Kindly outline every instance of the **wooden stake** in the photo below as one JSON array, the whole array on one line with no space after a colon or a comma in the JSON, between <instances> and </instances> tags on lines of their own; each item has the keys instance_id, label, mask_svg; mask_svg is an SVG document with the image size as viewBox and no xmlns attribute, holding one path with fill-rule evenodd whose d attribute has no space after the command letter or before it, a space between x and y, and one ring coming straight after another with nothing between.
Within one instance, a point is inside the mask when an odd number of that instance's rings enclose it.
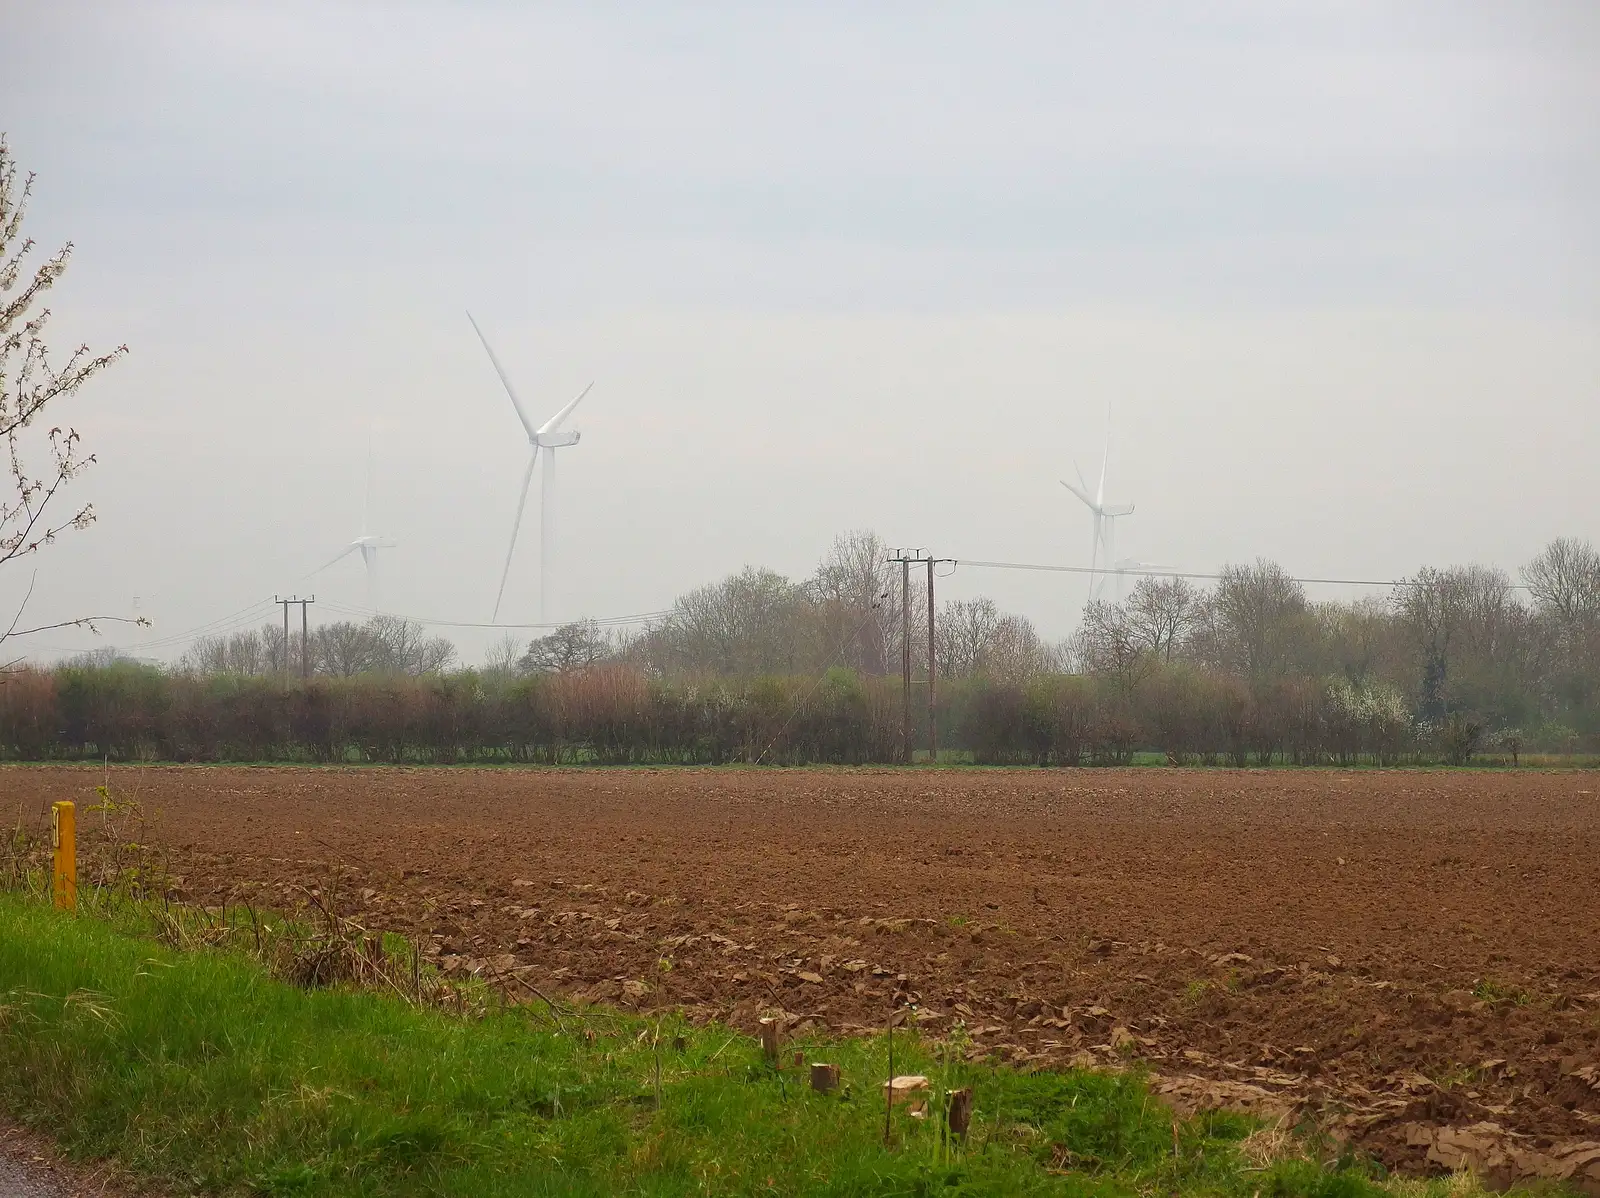
<instances>
[{"instance_id":1,"label":"wooden stake","mask_svg":"<svg viewBox=\"0 0 1600 1198\"><path fill-rule=\"evenodd\" d=\"M810 1067L810 1084L812 1089L819 1093L828 1093L837 1088L840 1080L840 1068L837 1064L821 1063L812 1063Z\"/></svg>"},{"instance_id":2,"label":"wooden stake","mask_svg":"<svg viewBox=\"0 0 1600 1198\"><path fill-rule=\"evenodd\" d=\"M886 1099L884 1133L884 1141L885 1145L889 1144L891 1135L893 1099L894 1058L893 1045L893 1031L895 1024L894 1015L890 1016L887 1029L888 1069L890 1081L885 1087Z\"/></svg>"},{"instance_id":3,"label":"wooden stake","mask_svg":"<svg viewBox=\"0 0 1600 1198\"><path fill-rule=\"evenodd\" d=\"M779 1059L778 1052L778 1039L779 1033L778 1022L775 1018L764 1017L759 1020L760 1035L764 1056L768 1063L777 1068Z\"/></svg>"},{"instance_id":4,"label":"wooden stake","mask_svg":"<svg viewBox=\"0 0 1600 1198\"><path fill-rule=\"evenodd\" d=\"M71 801L59 801L52 805L52 845L53 849L52 892L53 904L57 909L76 910L77 904L75 829L75 804Z\"/></svg>"},{"instance_id":5,"label":"wooden stake","mask_svg":"<svg viewBox=\"0 0 1600 1198\"><path fill-rule=\"evenodd\" d=\"M951 1134L956 1137L964 1137L969 1129L972 1110L972 1092L969 1087L948 1092L948 1126Z\"/></svg>"},{"instance_id":6,"label":"wooden stake","mask_svg":"<svg viewBox=\"0 0 1600 1198\"><path fill-rule=\"evenodd\" d=\"M804 1063L804 1055L802 1051L797 1050L793 1052L792 1062L794 1068L798 1069L802 1067Z\"/></svg>"}]
</instances>

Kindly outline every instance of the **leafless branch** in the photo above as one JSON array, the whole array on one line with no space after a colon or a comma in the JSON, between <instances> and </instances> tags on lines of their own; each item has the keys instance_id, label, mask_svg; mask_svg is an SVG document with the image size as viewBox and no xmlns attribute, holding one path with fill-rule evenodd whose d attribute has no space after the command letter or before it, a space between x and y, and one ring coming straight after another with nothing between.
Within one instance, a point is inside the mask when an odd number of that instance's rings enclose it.
<instances>
[{"instance_id":1,"label":"leafless branch","mask_svg":"<svg viewBox=\"0 0 1600 1198\"><path fill-rule=\"evenodd\" d=\"M66 530L87 528L96 519L93 505L85 503L65 518L53 514L61 490L96 461L95 455L83 453L78 431L57 425L40 434L34 430L35 421L54 403L71 397L87 382L129 351L125 345L103 354L94 354L87 345L79 345L60 366L52 363L44 333L52 310L35 306L63 275L74 250L70 241L30 271L27 264L35 242L21 237L22 222L32 193L34 176L29 174L18 184L16 166L4 135L0 133L0 437L4 438L11 493L0 498L0 566L37 552ZM87 617L20 630L21 607L0 640L50 629L81 626L97 632L97 622L144 622L122 617ZM46 458L48 467L37 471L28 464L34 454Z\"/></svg>"}]
</instances>

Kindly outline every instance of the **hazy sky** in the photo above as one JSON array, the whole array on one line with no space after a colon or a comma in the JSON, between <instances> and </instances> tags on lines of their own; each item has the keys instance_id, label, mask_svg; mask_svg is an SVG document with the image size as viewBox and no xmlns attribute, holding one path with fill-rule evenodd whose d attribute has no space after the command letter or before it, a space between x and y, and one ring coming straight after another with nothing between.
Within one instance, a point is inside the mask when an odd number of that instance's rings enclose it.
<instances>
[{"instance_id":1,"label":"hazy sky","mask_svg":"<svg viewBox=\"0 0 1600 1198\"><path fill-rule=\"evenodd\" d=\"M28 231L47 247L71 237L78 255L53 297L56 343L130 344L132 355L51 419L76 424L101 463L76 489L102 517L41 557L32 619L141 609L157 627L108 639L174 653L177 635L282 592L315 590L321 620L366 602L358 560L303 577L359 531L369 428L374 443L373 529L400 542L382 556L384 606L408 615L489 619L527 443L463 312L471 307L540 421L594 379L575 421L584 441L561 453L553 617L642 613L749 562L804 574L838 531L859 526L954 557L1087 565L1089 517L1056 480L1095 470L1114 404L1109 497L1138 505L1119 530L1119 554L1195 570L1266 554L1298 573L1383 578L1468 559L1516 568L1553 535L1600 535L1600 8L1590 3L877 4L227 4L8 5L0 38L0 121L21 164L40 174ZM1071 631L1085 595L1083 578L961 568L942 587L948 597L988 593L1056 636ZM535 490L501 619L535 620L539 545ZM91 642L55 633L32 645L44 657ZM492 634L444 628L474 657ZM13 605L27 577L12 567L0 600Z\"/></svg>"}]
</instances>

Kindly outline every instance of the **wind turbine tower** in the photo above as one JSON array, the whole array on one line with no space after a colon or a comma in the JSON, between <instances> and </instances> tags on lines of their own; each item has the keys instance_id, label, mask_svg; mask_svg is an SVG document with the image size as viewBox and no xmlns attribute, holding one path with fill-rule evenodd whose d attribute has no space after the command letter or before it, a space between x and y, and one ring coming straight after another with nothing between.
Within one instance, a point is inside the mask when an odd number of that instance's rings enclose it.
<instances>
[{"instance_id":1,"label":"wind turbine tower","mask_svg":"<svg viewBox=\"0 0 1600 1198\"><path fill-rule=\"evenodd\" d=\"M354 552L360 552L366 570L368 607L375 611L379 610L378 561L378 550L397 547L393 539L368 533L372 484L372 444L369 438L366 484L360 534L334 557L313 573L320 573Z\"/></svg>"},{"instance_id":2,"label":"wind turbine tower","mask_svg":"<svg viewBox=\"0 0 1600 1198\"><path fill-rule=\"evenodd\" d=\"M533 475L542 457L544 461L544 473L541 485L541 519L539 621L544 622L547 608L555 532L554 519L554 474L556 449L577 445L582 435L577 430L561 431L561 426L592 388L592 382L551 419L536 428L531 422L504 369L482 331L468 311L468 319L477 333L527 435L530 448L530 457L522 484L515 518L492 618L497 619Z\"/></svg>"},{"instance_id":3,"label":"wind turbine tower","mask_svg":"<svg viewBox=\"0 0 1600 1198\"><path fill-rule=\"evenodd\" d=\"M1134 504L1110 504L1105 501L1105 487L1111 440L1109 407L1106 443L1098 482L1092 493L1076 462L1072 463L1078 479L1078 486L1061 479L1061 484L1079 498L1090 510L1092 517L1092 539L1089 584L1089 599L1093 601L1103 597L1106 571L1097 569L1102 556L1108 567L1116 568L1115 547L1115 525L1116 519L1133 514Z\"/></svg>"}]
</instances>

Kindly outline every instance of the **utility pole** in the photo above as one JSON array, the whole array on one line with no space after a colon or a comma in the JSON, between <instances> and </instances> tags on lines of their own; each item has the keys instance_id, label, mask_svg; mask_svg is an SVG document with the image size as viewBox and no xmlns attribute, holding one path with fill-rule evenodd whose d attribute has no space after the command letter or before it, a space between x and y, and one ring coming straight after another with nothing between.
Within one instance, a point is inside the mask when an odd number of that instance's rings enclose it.
<instances>
[{"instance_id":1,"label":"utility pole","mask_svg":"<svg viewBox=\"0 0 1600 1198\"><path fill-rule=\"evenodd\" d=\"M287 679L289 671L289 606L296 604L301 605L302 613L301 680L309 678L308 606L316 601L314 596L303 598L299 597L281 598L275 596L273 601L283 607L282 667L284 675Z\"/></svg>"},{"instance_id":2,"label":"utility pole","mask_svg":"<svg viewBox=\"0 0 1600 1198\"><path fill-rule=\"evenodd\" d=\"M899 560L902 567L902 681L903 685L902 722L902 751L905 764L910 764L912 759L912 745L910 729L910 703L911 663L909 633L909 583L910 561L903 557Z\"/></svg>"},{"instance_id":3,"label":"utility pole","mask_svg":"<svg viewBox=\"0 0 1600 1198\"><path fill-rule=\"evenodd\" d=\"M937 729L936 684L935 619L934 575L935 560L931 555L926 559L927 577L928 635L928 708L930 763L936 765L938 736Z\"/></svg>"},{"instance_id":4,"label":"utility pole","mask_svg":"<svg viewBox=\"0 0 1600 1198\"><path fill-rule=\"evenodd\" d=\"M930 554L926 557L927 579L928 626L928 706L930 762L937 765L938 740L936 694L936 637L935 622L936 612L934 588L935 566L941 563L954 563L955 559L937 559Z\"/></svg>"},{"instance_id":5,"label":"utility pole","mask_svg":"<svg viewBox=\"0 0 1600 1198\"><path fill-rule=\"evenodd\" d=\"M950 562L955 559L937 559L928 551L920 548L915 550L902 549L888 560L902 565L902 658L903 728L905 737L904 758L908 764L912 759L910 700L911 672L909 615L909 583L910 568L913 563L926 565L927 574L928 630L928 714L930 761L936 762L938 741L936 697L936 619L934 585L936 564Z\"/></svg>"},{"instance_id":6,"label":"utility pole","mask_svg":"<svg viewBox=\"0 0 1600 1198\"><path fill-rule=\"evenodd\" d=\"M912 563L924 561L924 550L901 549L895 550L895 556L888 557L888 561L902 565L901 621L902 625L902 754L905 765L913 761L914 745L911 717L911 691L912 681L909 612L910 567Z\"/></svg>"}]
</instances>

